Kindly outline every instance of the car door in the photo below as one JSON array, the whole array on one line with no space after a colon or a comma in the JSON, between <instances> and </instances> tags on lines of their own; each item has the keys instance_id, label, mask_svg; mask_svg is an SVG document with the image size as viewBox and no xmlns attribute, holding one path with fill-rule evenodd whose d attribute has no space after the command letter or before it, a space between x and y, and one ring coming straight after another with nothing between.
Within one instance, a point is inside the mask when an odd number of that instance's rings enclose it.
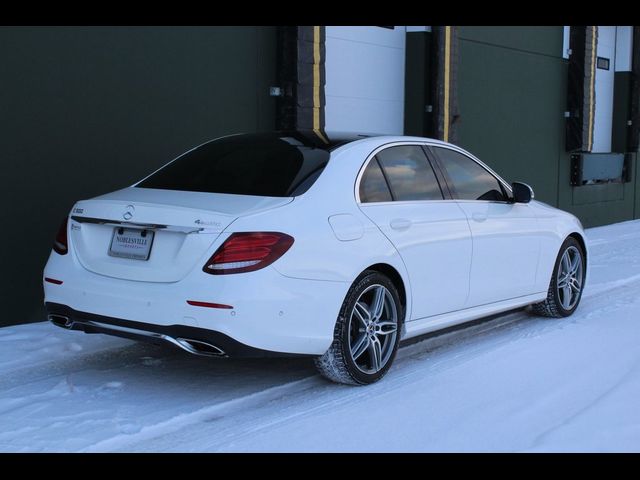
<instances>
[{"instance_id":1,"label":"car door","mask_svg":"<svg viewBox=\"0 0 640 480\"><path fill-rule=\"evenodd\" d=\"M468 306L475 306L523 296L535 293L535 281L541 242L541 234L533 209L529 204L512 203L509 192L502 181L486 168L474 159L457 150L442 146L433 146L428 150L433 153L452 195L466 214L472 234L473 245Z\"/></svg>"},{"instance_id":2,"label":"car door","mask_svg":"<svg viewBox=\"0 0 640 480\"><path fill-rule=\"evenodd\" d=\"M374 154L364 166L357 189L357 195L360 208L395 246L403 260L409 275L413 306L409 321L464 308L469 291L469 273L471 262L471 235L465 213L454 200L444 198L439 182L422 146L403 144L385 147Z\"/></svg>"}]
</instances>

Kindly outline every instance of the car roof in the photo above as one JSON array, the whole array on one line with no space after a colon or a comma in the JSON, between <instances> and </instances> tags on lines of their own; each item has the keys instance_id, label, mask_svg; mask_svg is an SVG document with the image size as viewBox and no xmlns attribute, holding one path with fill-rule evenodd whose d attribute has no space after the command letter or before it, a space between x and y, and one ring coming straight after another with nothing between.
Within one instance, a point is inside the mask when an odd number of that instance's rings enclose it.
<instances>
[{"instance_id":1,"label":"car roof","mask_svg":"<svg viewBox=\"0 0 640 480\"><path fill-rule=\"evenodd\" d=\"M438 146L444 146L456 148L460 148L453 144L436 139L427 137L400 135L376 134L359 134L349 137L348 134L341 133L342 136L337 138L344 138L348 139L334 146L331 150L333 150L346 145L352 145L357 144L361 145L366 144L369 146L374 148L388 144L399 142L403 142L427 144ZM329 138L334 138L332 132L326 135Z\"/></svg>"},{"instance_id":2,"label":"car roof","mask_svg":"<svg viewBox=\"0 0 640 480\"><path fill-rule=\"evenodd\" d=\"M328 151L332 151L339 147L352 142L376 136L376 134L362 133L358 132L336 131L329 132L317 130L305 130L299 129L297 130L282 130L273 132L274 136L281 137L290 137L299 141L306 146L323 149Z\"/></svg>"},{"instance_id":3,"label":"car roof","mask_svg":"<svg viewBox=\"0 0 640 480\"><path fill-rule=\"evenodd\" d=\"M411 141L426 142L436 144L448 145L447 143L439 140L425 137L395 135L350 131L332 131L300 130L283 130L257 134L246 134L248 135L281 137L290 137L295 139L306 146L324 149L328 151L332 151L347 144L360 141L371 141L382 144L398 141Z\"/></svg>"}]
</instances>

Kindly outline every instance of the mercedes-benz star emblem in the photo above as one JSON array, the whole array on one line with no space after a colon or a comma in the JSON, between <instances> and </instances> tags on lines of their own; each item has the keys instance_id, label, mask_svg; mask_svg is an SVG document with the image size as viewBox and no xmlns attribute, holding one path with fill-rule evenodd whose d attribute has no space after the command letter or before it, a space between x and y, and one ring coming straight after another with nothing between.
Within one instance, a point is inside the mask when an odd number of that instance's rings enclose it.
<instances>
[{"instance_id":1,"label":"mercedes-benz star emblem","mask_svg":"<svg viewBox=\"0 0 640 480\"><path fill-rule=\"evenodd\" d=\"M123 214L123 218L126 220L130 220L133 216L135 211L135 207L132 205L128 205L126 208L125 212Z\"/></svg>"}]
</instances>

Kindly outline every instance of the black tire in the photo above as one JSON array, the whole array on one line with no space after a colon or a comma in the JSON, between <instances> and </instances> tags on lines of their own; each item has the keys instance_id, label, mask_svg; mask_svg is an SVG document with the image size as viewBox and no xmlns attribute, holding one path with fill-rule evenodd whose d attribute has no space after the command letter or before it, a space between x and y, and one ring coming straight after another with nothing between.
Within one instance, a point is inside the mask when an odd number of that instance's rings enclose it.
<instances>
[{"instance_id":1,"label":"black tire","mask_svg":"<svg viewBox=\"0 0 640 480\"><path fill-rule=\"evenodd\" d=\"M334 339L329 349L321 356L315 359L315 364L320 374L332 382L354 385L364 385L373 383L381 379L388 371L397 353L404 317L404 310L397 289L388 277L376 271L367 270L356 279L347 294L340 311L334 331ZM380 369L372 373L363 372L362 366L354 360L351 350L350 339L356 325L352 324L352 316L356 321L354 310L359 299L371 290L375 296L375 290L380 286L384 287L392 298L385 296L387 302L393 301L397 318L395 338L386 340L388 334L382 334L384 339L388 359ZM371 355L369 348L373 348L370 341L369 346L360 355ZM368 330L364 330L364 333L355 333L355 335L367 335ZM385 308L391 309L391 304L386 304ZM374 362L370 358L368 362ZM358 324L358 328L363 328Z\"/></svg>"},{"instance_id":2,"label":"black tire","mask_svg":"<svg viewBox=\"0 0 640 480\"><path fill-rule=\"evenodd\" d=\"M586 275L586 268L585 253L579 242L573 237L568 237L562 245L558 254L554 267L549 287L546 300L543 302L532 305L532 312L538 315L557 318L566 317L572 315L578 306L580 302L584 287ZM558 272L561 267L561 263L564 253L573 248L577 250L580 255L581 266L580 281L580 289L574 304L567 309L563 304L558 287Z\"/></svg>"}]
</instances>

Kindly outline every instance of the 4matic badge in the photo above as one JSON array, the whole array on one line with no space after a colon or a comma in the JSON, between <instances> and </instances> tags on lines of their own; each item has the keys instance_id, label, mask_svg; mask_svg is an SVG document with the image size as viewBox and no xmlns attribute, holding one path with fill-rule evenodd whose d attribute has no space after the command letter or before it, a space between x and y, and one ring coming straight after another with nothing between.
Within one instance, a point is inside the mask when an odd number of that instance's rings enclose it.
<instances>
[{"instance_id":1,"label":"4matic badge","mask_svg":"<svg viewBox=\"0 0 640 480\"><path fill-rule=\"evenodd\" d=\"M220 222L214 221L197 219L197 220L194 221L195 224L202 225L212 226L218 228L222 227L221 226Z\"/></svg>"}]
</instances>

